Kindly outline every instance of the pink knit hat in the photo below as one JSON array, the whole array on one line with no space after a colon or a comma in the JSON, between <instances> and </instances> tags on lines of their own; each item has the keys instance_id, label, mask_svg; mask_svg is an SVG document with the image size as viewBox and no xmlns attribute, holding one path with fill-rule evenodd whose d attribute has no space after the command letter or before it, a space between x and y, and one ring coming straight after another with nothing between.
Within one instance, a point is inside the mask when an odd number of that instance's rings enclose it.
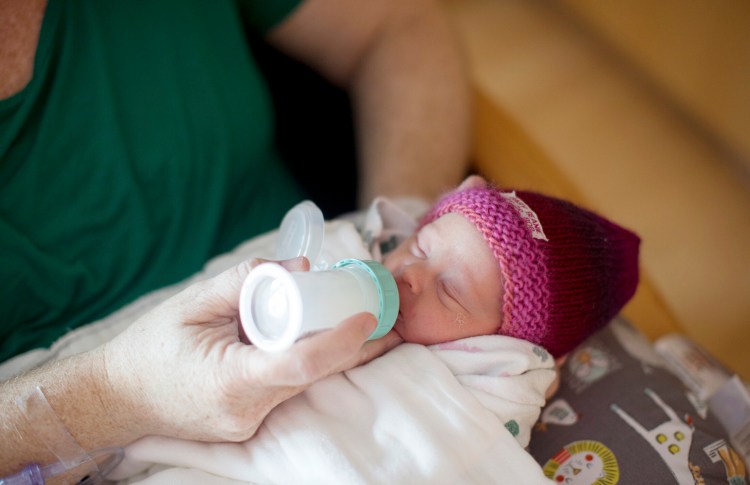
<instances>
[{"instance_id":1,"label":"pink knit hat","mask_svg":"<svg viewBox=\"0 0 750 485\"><path fill-rule=\"evenodd\" d=\"M490 185L459 190L445 195L421 221L420 227L448 213L461 213L476 226L487 242L499 264L504 279L503 318L498 333L527 340L542 346L556 357L564 355L613 318L634 294L638 281L638 255L640 239L633 233L593 213L562 200L531 192L506 192Z\"/></svg>"}]
</instances>

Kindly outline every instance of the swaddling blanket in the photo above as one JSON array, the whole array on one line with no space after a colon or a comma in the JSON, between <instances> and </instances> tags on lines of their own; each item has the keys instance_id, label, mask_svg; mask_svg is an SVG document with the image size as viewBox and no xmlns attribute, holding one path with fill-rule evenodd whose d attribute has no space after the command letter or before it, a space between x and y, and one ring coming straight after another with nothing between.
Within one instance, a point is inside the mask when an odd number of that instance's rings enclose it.
<instances>
[{"instance_id":1,"label":"swaddling blanket","mask_svg":"<svg viewBox=\"0 0 750 485\"><path fill-rule=\"evenodd\" d=\"M120 477L140 472L155 464L196 469L180 471L181 482L208 483L214 474L218 483L226 483L221 477L258 483L548 483L539 466L524 449L544 401L544 394L554 375L552 358L542 349L524 341L502 336L482 336L429 347L412 344L404 344L366 365L329 377L274 409L253 438L243 443L205 443L156 437L148 437L128 447L125 461L118 470ZM145 483L171 483L175 476L174 470L155 467Z\"/></svg>"}]
</instances>

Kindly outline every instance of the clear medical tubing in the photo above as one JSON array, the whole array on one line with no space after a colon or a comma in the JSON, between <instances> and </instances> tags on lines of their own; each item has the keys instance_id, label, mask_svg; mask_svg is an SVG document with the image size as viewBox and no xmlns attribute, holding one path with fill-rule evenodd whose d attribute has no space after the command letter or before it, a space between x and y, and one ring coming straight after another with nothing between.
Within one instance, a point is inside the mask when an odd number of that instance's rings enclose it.
<instances>
[{"instance_id":1,"label":"clear medical tubing","mask_svg":"<svg viewBox=\"0 0 750 485\"><path fill-rule=\"evenodd\" d=\"M0 478L0 485L44 485L48 480L73 471L78 470L75 474L83 477L76 481L76 485L95 485L105 483L106 477L123 459L124 453L123 448L107 448L98 450L86 455L85 460L78 464L65 463L61 461L44 466L33 463L26 466L18 473ZM85 461L91 460L98 463L100 458L104 458L100 464L93 469L87 469ZM58 480L53 483L60 483Z\"/></svg>"}]
</instances>

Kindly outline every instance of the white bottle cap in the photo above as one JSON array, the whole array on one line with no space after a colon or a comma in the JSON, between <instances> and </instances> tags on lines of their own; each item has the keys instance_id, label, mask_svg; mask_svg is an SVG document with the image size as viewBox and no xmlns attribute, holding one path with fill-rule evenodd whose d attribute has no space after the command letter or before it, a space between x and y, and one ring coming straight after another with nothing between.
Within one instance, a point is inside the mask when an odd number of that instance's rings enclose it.
<instances>
[{"instance_id":1,"label":"white bottle cap","mask_svg":"<svg viewBox=\"0 0 750 485\"><path fill-rule=\"evenodd\" d=\"M268 351L280 351L290 347L302 332L303 305L302 296L291 273L279 265L272 263L265 263L256 267L250 272L241 289L240 304L240 316L243 327L250 341L259 348Z\"/></svg>"},{"instance_id":2,"label":"white bottle cap","mask_svg":"<svg viewBox=\"0 0 750 485\"><path fill-rule=\"evenodd\" d=\"M324 218L322 212L313 202L307 200L298 204L288 211L283 219L279 229L279 238L276 251L276 259L283 260L304 256L310 261L311 267L315 266L320 257L324 239Z\"/></svg>"}]
</instances>

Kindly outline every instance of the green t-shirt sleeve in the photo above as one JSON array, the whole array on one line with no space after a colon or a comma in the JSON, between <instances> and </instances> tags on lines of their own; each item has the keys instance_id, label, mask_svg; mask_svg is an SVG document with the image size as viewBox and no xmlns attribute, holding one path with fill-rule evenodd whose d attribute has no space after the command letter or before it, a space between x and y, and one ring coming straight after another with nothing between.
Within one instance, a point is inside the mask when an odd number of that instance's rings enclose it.
<instances>
[{"instance_id":1,"label":"green t-shirt sleeve","mask_svg":"<svg viewBox=\"0 0 750 485\"><path fill-rule=\"evenodd\" d=\"M259 33L264 34L277 25L289 15L303 0L238 0L239 7L246 22Z\"/></svg>"}]
</instances>

